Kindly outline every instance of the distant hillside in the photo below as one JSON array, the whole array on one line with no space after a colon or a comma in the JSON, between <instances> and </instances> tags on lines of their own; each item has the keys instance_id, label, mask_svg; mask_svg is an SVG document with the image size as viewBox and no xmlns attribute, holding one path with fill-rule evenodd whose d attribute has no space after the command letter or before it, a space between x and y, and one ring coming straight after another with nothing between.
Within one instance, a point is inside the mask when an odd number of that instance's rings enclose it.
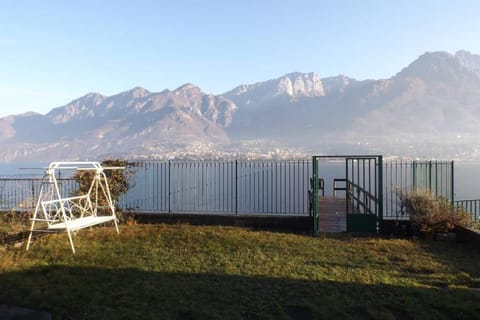
<instances>
[{"instance_id":1,"label":"distant hillside","mask_svg":"<svg viewBox=\"0 0 480 320\"><path fill-rule=\"evenodd\" d=\"M294 95L287 93L273 95L268 99L264 99L265 93L258 94L258 87L271 81L256 85L251 89L245 86L225 94L240 107L228 133L240 138L252 138L260 134L267 138L281 137L283 139L295 140L298 144L304 139L306 144L313 139L328 140L335 139L353 142L367 140L373 142L391 137L409 137L418 136L434 138L439 136L477 135L480 118L480 56L474 55L462 51L454 55L442 52L426 53L390 79L359 81L342 76L317 80L315 90L309 90L308 94ZM279 92L281 81L277 81L277 86L269 92ZM249 102L248 108L243 106Z\"/></svg>"},{"instance_id":2,"label":"distant hillside","mask_svg":"<svg viewBox=\"0 0 480 320\"><path fill-rule=\"evenodd\" d=\"M321 79L316 73L291 73L278 78L252 84L241 85L221 95L206 94L190 83L172 91L168 90L156 93L138 87L109 97L96 93L90 93L44 115L33 113L11 116L0 119L0 142L3 151L0 156L0 161L27 160L79 159L111 156L155 158L176 156L183 151L195 154L222 152L239 153L248 151L253 146L245 141L261 141L274 149L279 145L309 149L315 152L341 152L340 146L349 145L357 152L385 152L416 156L421 148L424 153L463 155L462 146L480 154L478 141L480 133L480 56L463 50L453 55L445 52L427 52L395 75L388 79L358 81L343 75Z\"/></svg>"},{"instance_id":3,"label":"distant hillside","mask_svg":"<svg viewBox=\"0 0 480 320\"><path fill-rule=\"evenodd\" d=\"M198 87L188 84L173 91L166 90L159 93L152 93L142 88L136 88L110 97L106 97L96 93L90 93L44 115L32 113L0 119L0 140L4 149L9 151L2 154L2 159L7 161L20 159L35 160L50 160L54 158L71 159L112 155L123 156L142 156L165 152L170 148L176 146L182 147L194 144L207 144L228 143L229 139L223 129L231 123L236 107L233 102L220 96L206 95Z\"/></svg>"}]
</instances>

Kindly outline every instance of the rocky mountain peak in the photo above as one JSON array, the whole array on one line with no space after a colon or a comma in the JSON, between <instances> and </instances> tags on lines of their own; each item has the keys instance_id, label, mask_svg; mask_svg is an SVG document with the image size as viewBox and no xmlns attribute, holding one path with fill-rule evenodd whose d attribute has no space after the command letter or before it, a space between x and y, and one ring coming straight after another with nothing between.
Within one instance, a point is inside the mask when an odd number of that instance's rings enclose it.
<instances>
[{"instance_id":1,"label":"rocky mountain peak","mask_svg":"<svg viewBox=\"0 0 480 320\"><path fill-rule=\"evenodd\" d=\"M344 75L337 75L339 76L329 77L321 79L324 90L325 95L336 94L342 93L351 85L357 82L357 80L348 77Z\"/></svg>"},{"instance_id":2,"label":"rocky mountain peak","mask_svg":"<svg viewBox=\"0 0 480 320\"><path fill-rule=\"evenodd\" d=\"M324 96L324 89L320 77L315 72L309 73L302 73L294 72L286 75L278 79L278 95L285 95L293 97L307 96Z\"/></svg>"},{"instance_id":3,"label":"rocky mountain peak","mask_svg":"<svg viewBox=\"0 0 480 320\"><path fill-rule=\"evenodd\" d=\"M49 112L46 116L50 118L53 123L64 123L70 121L72 118L80 116L92 117L96 114L93 109L101 104L106 98L106 97L98 93L94 93L92 92L72 101L66 105L61 107L56 108Z\"/></svg>"},{"instance_id":4,"label":"rocky mountain peak","mask_svg":"<svg viewBox=\"0 0 480 320\"><path fill-rule=\"evenodd\" d=\"M459 62L462 66L480 76L480 55L471 54L470 52L463 50L461 50L456 52L455 57Z\"/></svg>"},{"instance_id":5,"label":"rocky mountain peak","mask_svg":"<svg viewBox=\"0 0 480 320\"><path fill-rule=\"evenodd\" d=\"M201 89L197 86L191 83L187 83L183 85L174 90L174 92L185 91L201 91Z\"/></svg>"},{"instance_id":6,"label":"rocky mountain peak","mask_svg":"<svg viewBox=\"0 0 480 320\"><path fill-rule=\"evenodd\" d=\"M403 79L410 78L418 78L427 81L442 83L446 85L457 86L470 83L477 80L478 76L472 66L476 65L476 59L465 52L461 52L454 55L447 52L439 51L435 52L428 52L422 55L394 77Z\"/></svg>"},{"instance_id":7,"label":"rocky mountain peak","mask_svg":"<svg viewBox=\"0 0 480 320\"><path fill-rule=\"evenodd\" d=\"M141 98L147 96L148 96L152 93L146 89L142 87L136 87L124 93L125 94L130 96L133 98Z\"/></svg>"},{"instance_id":8,"label":"rocky mountain peak","mask_svg":"<svg viewBox=\"0 0 480 320\"><path fill-rule=\"evenodd\" d=\"M322 96L325 94L321 79L315 72L308 73L304 73L294 72L272 80L246 85L241 85L228 92L222 94L233 101L239 106L247 106L251 104L258 104L279 97L286 97L294 100L300 97L311 97Z\"/></svg>"},{"instance_id":9,"label":"rocky mountain peak","mask_svg":"<svg viewBox=\"0 0 480 320\"><path fill-rule=\"evenodd\" d=\"M190 100L194 99L195 100L202 96L204 94L199 87L194 85L195 84L187 83L172 91L171 94L173 95L180 98L181 97L185 99Z\"/></svg>"},{"instance_id":10,"label":"rocky mountain peak","mask_svg":"<svg viewBox=\"0 0 480 320\"><path fill-rule=\"evenodd\" d=\"M101 102L107 97L99 93L92 92L85 95L70 102L68 105L82 105L90 104L97 105L101 103Z\"/></svg>"},{"instance_id":11,"label":"rocky mountain peak","mask_svg":"<svg viewBox=\"0 0 480 320\"><path fill-rule=\"evenodd\" d=\"M420 56L397 74L397 76L402 77L433 77L437 76L441 71L445 72L447 68L451 69L452 65L456 65L456 61L452 55L446 52L440 51L442 52L427 52Z\"/></svg>"}]
</instances>

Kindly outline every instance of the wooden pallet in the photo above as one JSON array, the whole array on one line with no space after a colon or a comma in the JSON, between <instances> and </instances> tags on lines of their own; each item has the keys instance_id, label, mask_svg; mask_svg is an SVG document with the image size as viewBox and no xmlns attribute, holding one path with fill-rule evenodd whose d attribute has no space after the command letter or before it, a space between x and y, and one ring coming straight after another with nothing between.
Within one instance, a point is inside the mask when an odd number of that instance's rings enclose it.
<instances>
[{"instance_id":1,"label":"wooden pallet","mask_svg":"<svg viewBox=\"0 0 480 320\"><path fill-rule=\"evenodd\" d=\"M346 199L337 197L319 197L319 217L318 221L319 227L319 232L331 233L335 233L344 232L347 230L346 225Z\"/></svg>"}]
</instances>

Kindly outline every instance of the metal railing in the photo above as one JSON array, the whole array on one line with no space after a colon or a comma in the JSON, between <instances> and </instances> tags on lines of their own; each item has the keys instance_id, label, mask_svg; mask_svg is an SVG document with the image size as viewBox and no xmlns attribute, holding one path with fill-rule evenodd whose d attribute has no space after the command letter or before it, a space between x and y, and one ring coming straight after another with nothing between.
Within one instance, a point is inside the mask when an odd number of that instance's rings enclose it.
<instances>
[{"instance_id":1,"label":"metal railing","mask_svg":"<svg viewBox=\"0 0 480 320\"><path fill-rule=\"evenodd\" d=\"M286 214L305 215L309 214L309 202L308 193L309 179L312 175L311 160L284 160L272 161L236 160L234 161L197 161L193 162L177 161L131 163L128 169L132 172L129 191L120 199L120 206L124 208L143 212L174 213L214 213L237 214Z\"/></svg>"},{"instance_id":2,"label":"metal railing","mask_svg":"<svg viewBox=\"0 0 480 320\"><path fill-rule=\"evenodd\" d=\"M347 192L348 188L348 183L347 179L341 178L335 178L333 181L333 197L335 197L337 196L337 192L340 191ZM337 182L338 183L343 183L343 186L338 186Z\"/></svg>"},{"instance_id":3,"label":"metal railing","mask_svg":"<svg viewBox=\"0 0 480 320\"><path fill-rule=\"evenodd\" d=\"M480 221L480 199L475 199L471 200L457 200L452 203L456 207L461 208L467 213L471 214L472 220L473 221Z\"/></svg>"},{"instance_id":4,"label":"metal railing","mask_svg":"<svg viewBox=\"0 0 480 320\"><path fill-rule=\"evenodd\" d=\"M350 181L346 181L347 185L346 189L347 195L347 212L352 213L358 213L375 214L374 210L372 210L377 202L378 198L370 192L361 186Z\"/></svg>"},{"instance_id":5,"label":"metal railing","mask_svg":"<svg viewBox=\"0 0 480 320\"><path fill-rule=\"evenodd\" d=\"M137 162L128 164L130 187L127 194L123 195L118 203L119 207L143 212L178 213L275 214L309 215L310 211L309 191L311 192L310 180L313 176L311 160L280 160L276 161L244 160L231 161L189 161ZM452 200L454 170L452 161L386 161L383 165L383 218L392 219L409 219L402 209L400 195L419 188L424 189L429 188L436 193ZM25 209L33 207L41 182L41 178L9 178L0 180L0 210ZM327 163L321 167L318 190L330 192L337 185L335 179L339 182L345 179L345 164ZM77 188L77 182L73 179L60 179L64 194L72 194ZM469 210L475 210L475 218L478 219L480 208L479 202L471 202Z\"/></svg>"},{"instance_id":6,"label":"metal railing","mask_svg":"<svg viewBox=\"0 0 480 320\"><path fill-rule=\"evenodd\" d=\"M383 194L384 210L383 219L389 219L408 220L409 218L402 205L402 197L416 190L428 190L438 197L443 197L452 201L454 200L454 161L388 161L384 163L383 178L383 183L384 189Z\"/></svg>"},{"instance_id":7,"label":"metal railing","mask_svg":"<svg viewBox=\"0 0 480 320\"><path fill-rule=\"evenodd\" d=\"M2 178L0 181L0 210L9 210L13 209L18 210L28 210L34 208L37 196L39 194L42 178ZM78 184L76 180L71 178L61 178L63 179L58 179L59 185L63 194L73 194L78 188Z\"/></svg>"}]
</instances>

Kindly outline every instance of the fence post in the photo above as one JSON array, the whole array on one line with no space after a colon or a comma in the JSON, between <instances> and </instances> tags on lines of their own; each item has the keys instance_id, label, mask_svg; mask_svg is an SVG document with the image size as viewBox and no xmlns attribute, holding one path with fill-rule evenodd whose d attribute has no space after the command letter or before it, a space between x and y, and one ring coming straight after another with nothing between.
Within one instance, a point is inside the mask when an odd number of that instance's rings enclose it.
<instances>
[{"instance_id":1,"label":"fence post","mask_svg":"<svg viewBox=\"0 0 480 320\"><path fill-rule=\"evenodd\" d=\"M235 215L238 215L238 160L235 160Z\"/></svg>"},{"instance_id":2,"label":"fence post","mask_svg":"<svg viewBox=\"0 0 480 320\"><path fill-rule=\"evenodd\" d=\"M382 230L383 218L383 156L380 155L378 158L378 178L377 176L378 182L378 196L377 194L378 207L379 229L378 229L380 234Z\"/></svg>"},{"instance_id":3,"label":"fence post","mask_svg":"<svg viewBox=\"0 0 480 320\"><path fill-rule=\"evenodd\" d=\"M412 176L413 174L412 180L413 190L416 191L417 181L417 164L416 160L413 160L412 163Z\"/></svg>"},{"instance_id":4,"label":"fence post","mask_svg":"<svg viewBox=\"0 0 480 320\"><path fill-rule=\"evenodd\" d=\"M454 161L451 161L451 203L453 207L455 194L454 189Z\"/></svg>"},{"instance_id":5,"label":"fence post","mask_svg":"<svg viewBox=\"0 0 480 320\"><path fill-rule=\"evenodd\" d=\"M171 213L171 160L168 160L168 213Z\"/></svg>"},{"instance_id":6,"label":"fence post","mask_svg":"<svg viewBox=\"0 0 480 320\"><path fill-rule=\"evenodd\" d=\"M313 232L315 237L318 236L318 217L319 211L318 213L319 208L318 197L318 166L317 157L313 156L312 158L313 170L313 174L312 199L313 211L313 221L314 225L313 228Z\"/></svg>"},{"instance_id":7,"label":"fence post","mask_svg":"<svg viewBox=\"0 0 480 320\"><path fill-rule=\"evenodd\" d=\"M428 179L429 187L429 191L432 192L432 162L431 159L428 163L428 172L429 178L428 176L429 181ZM435 199L437 196L438 195L435 195Z\"/></svg>"},{"instance_id":8,"label":"fence post","mask_svg":"<svg viewBox=\"0 0 480 320\"><path fill-rule=\"evenodd\" d=\"M36 199L35 192L35 181L33 178L31 181L32 200L32 208L35 208L35 197Z\"/></svg>"}]
</instances>

